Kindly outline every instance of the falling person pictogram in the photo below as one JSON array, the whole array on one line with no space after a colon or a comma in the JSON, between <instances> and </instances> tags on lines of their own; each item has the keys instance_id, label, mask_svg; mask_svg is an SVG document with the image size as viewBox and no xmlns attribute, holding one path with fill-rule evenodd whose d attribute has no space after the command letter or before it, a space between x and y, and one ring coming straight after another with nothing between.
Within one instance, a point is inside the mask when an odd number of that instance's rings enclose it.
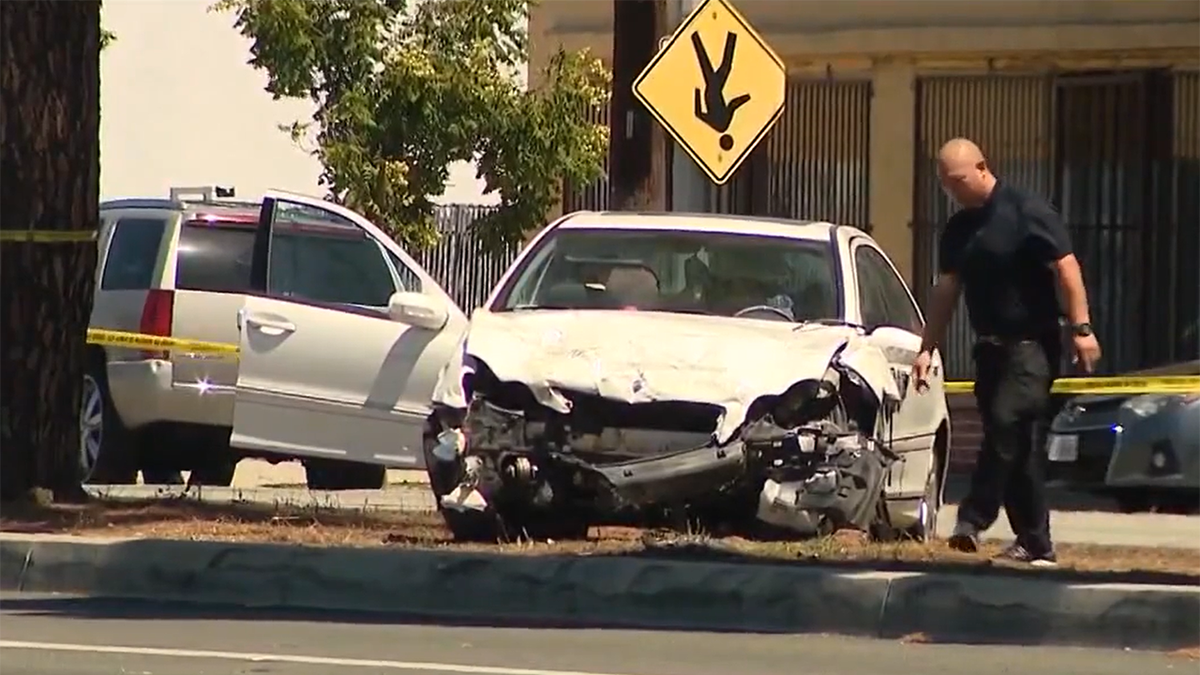
<instances>
[{"instance_id":1,"label":"falling person pictogram","mask_svg":"<svg viewBox=\"0 0 1200 675\"><path fill-rule=\"evenodd\" d=\"M724 91L733 63L738 35L732 32L727 33L721 62L718 67L714 68L698 32L692 32L691 39L704 80L704 90L695 89L695 113L696 117L720 134L719 143L722 150L729 151L734 145L734 138L727 133L736 111L751 99L750 94L742 94L726 102Z\"/></svg>"}]
</instances>

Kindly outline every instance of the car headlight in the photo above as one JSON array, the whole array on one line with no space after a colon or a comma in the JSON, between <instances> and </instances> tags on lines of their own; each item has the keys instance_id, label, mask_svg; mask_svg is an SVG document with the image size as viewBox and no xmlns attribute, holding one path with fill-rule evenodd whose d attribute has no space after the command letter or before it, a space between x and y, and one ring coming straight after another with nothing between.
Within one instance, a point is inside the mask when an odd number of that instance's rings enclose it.
<instances>
[{"instance_id":1,"label":"car headlight","mask_svg":"<svg viewBox=\"0 0 1200 675\"><path fill-rule=\"evenodd\" d=\"M1124 408L1139 417L1148 417L1157 413L1170 402L1170 397L1158 395L1144 395L1131 399L1124 404Z\"/></svg>"}]
</instances>

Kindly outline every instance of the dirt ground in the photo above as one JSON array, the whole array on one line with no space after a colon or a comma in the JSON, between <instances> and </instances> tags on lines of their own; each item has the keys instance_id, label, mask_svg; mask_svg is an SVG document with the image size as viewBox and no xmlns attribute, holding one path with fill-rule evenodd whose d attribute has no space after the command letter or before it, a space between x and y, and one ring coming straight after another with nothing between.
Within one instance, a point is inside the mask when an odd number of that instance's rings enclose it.
<instances>
[{"instance_id":1,"label":"dirt ground","mask_svg":"<svg viewBox=\"0 0 1200 675\"><path fill-rule=\"evenodd\" d=\"M981 554L967 555L950 550L944 542L872 542L854 531L808 541L757 541L739 537L715 537L614 526L592 527L587 541L529 542L499 545L455 544L437 514L281 506L244 503L212 504L182 497L141 501L94 500L84 505L6 505L0 512L0 531L122 538L128 537L286 543L316 546L346 546L497 551L528 555L620 555L669 557L683 559L830 565L889 570L952 570L970 572L1018 571L1017 567L991 562L989 557L999 552L999 544L986 543ZM1200 550L1061 544L1059 569L1019 569L1023 574L1064 575L1084 580L1200 584Z\"/></svg>"}]
</instances>

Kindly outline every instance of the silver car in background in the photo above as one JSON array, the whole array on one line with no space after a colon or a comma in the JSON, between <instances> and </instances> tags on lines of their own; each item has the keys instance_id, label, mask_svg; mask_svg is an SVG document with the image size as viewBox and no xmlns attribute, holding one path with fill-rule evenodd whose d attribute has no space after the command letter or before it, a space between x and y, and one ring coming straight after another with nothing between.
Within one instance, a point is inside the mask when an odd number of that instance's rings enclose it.
<instances>
[{"instance_id":1,"label":"silver car in background","mask_svg":"<svg viewBox=\"0 0 1200 675\"><path fill-rule=\"evenodd\" d=\"M1122 511L1131 512L1151 510L1194 511L1200 506L1200 392L1183 394L1103 395L1080 396L1070 400L1052 422L1047 445L1049 463L1048 478L1066 483L1069 488L1112 496Z\"/></svg>"}]
</instances>

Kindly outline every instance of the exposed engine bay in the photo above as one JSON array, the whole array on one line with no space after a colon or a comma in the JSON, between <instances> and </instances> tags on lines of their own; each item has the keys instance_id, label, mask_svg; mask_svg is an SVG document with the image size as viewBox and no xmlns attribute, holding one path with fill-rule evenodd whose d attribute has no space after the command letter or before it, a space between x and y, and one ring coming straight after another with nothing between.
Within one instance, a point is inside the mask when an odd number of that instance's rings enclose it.
<instances>
[{"instance_id":1,"label":"exposed engine bay","mask_svg":"<svg viewBox=\"0 0 1200 675\"><path fill-rule=\"evenodd\" d=\"M707 514L732 520L742 519L786 531L789 535L814 536L848 528L879 534L891 528L883 487L891 465L898 459L886 443L896 402L865 382L862 375L840 358L833 359L820 377L800 380L779 394L758 396L746 407L736 428L722 440L719 430L729 409L718 404L670 400L628 401L567 389L558 391L569 403L566 413L543 404L526 384L501 380L481 361L465 383L466 410L442 411L439 435L426 451L431 481L448 524L458 539L561 538L586 533L587 523L629 513L666 508L703 508Z\"/></svg>"}]
</instances>

